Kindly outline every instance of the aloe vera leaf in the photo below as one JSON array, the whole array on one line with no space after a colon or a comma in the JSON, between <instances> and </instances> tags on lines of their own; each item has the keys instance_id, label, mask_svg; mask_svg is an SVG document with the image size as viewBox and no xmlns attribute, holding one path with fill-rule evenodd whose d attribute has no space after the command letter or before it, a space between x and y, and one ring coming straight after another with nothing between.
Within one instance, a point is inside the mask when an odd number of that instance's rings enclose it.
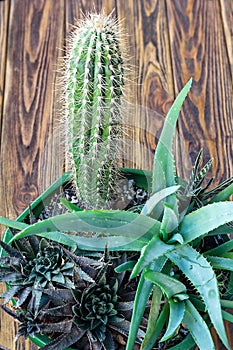
<instances>
[{"instance_id":1,"label":"aloe vera leaf","mask_svg":"<svg viewBox=\"0 0 233 350\"><path fill-rule=\"evenodd\" d=\"M120 273L130 270L132 270L136 262L137 261L128 261L120 265L115 268L115 272Z\"/></svg>"},{"instance_id":2,"label":"aloe vera leaf","mask_svg":"<svg viewBox=\"0 0 233 350\"><path fill-rule=\"evenodd\" d=\"M199 313L193 305L188 299L185 303L186 304L184 317L183 321L189 330L193 337L200 350L215 350L215 348L212 337L207 325Z\"/></svg>"},{"instance_id":3,"label":"aloe vera leaf","mask_svg":"<svg viewBox=\"0 0 233 350\"><path fill-rule=\"evenodd\" d=\"M193 240L211 231L224 224L233 220L233 202L222 202L220 203L215 203L207 205L185 216L182 221L179 228L179 232L183 237L185 243L191 242Z\"/></svg>"},{"instance_id":4,"label":"aloe vera leaf","mask_svg":"<svg viewBox=\"0 0 233 350\"><path fill-rule=\"evenodd\" d=\"M142 343L141 349L151 349L155 343L156 339L154 336L155 331L157 323L157 321L161 307L162 292L159 286L154 285L153 290L151 301L150 311L148 319L148 323L146 333ZM168 318L169 311L167 307L167 316Z\"/></svg>"},{"instance_id":5,"label":"aloe vera leaf","mask_svg":"<svg viewBox=\"0 0 233 350\"><path fill-rule=\"evenodd\" d=\"M46 205L47 205L53 196L57 191L59 187L67 183L71 180L71 174L70 172L66 172L61 175L54 183L31 203L30 207L36 217L38 217L41 212L45 206ZM11 240L12 236L12 234L9 228L4 232L2 239L5 243L7 243ZM29 207L28 207L17 217L16 221L22 222L29 214ZM3 254L2 248L0 248L0 256L4 255ZM10 224L9 227L11 227Z\"/></svg>"},{"instance_id":6,"label":"aloe vera leaf","mask_svg":"<svg viewBox=\"0 0 233 350\"><path fill-rule=\"evenodd\" d=\"M145 278L159 286L166 295L169 301L172 297L173 297L181 293L181 294L186 293L186 286L181 282L176 279L165 274L157 271L153 271L149 269L145 272Z\"/></svg>"},{"instance_id":7,"label":"aloe vera leaf","mask_svg":"<svg viewBox=\"0 0 233 350\"><path fill-rule=\"evenodd\" d=\"M184 301L178 303L171 300L170 299L169 304L170 308L168 325L166 331L164 335L161 339L160 341L162 342L167 340L172 337L180 325L183 319L184 314L185 310L185 305Z\"/></svg>"},{"instance_id":8,"label":"aloe vera leaf","mask_svg":"<svg viewBox=\"0 0 233 350\"><path fill-rule=\"evenodd\" d=\"M42 232L35 234L45 238L74 248L78 248L82 250L100 251L104 251L107 246L110 251L141 251L142 247L145 245L145 241L136 240L132 240L131 238L119 236L101 237L82 237L77 235L69 234L64 233L59 231L53 231L49 232Z\"/></svg>"},{"instance_id":9,"label":"aloe vera leaf","mask_svg":"<svg viewBox=\"0 0 233 350\"><path fill-rule=\"evenodd\" d=\"M132 272L130 277L131 279L136 277L143 269L143 268L148 267L151 262L160 257L163 256L177 247L177 245L172 245L164 243L159 237L158 235L153 237L147 245L145 245L141 251L141 254Z\"/></svg>"},{"instance_id":10,"label":"aloe vera leaf","mask_svg":"<svg viewBox=\"0 0 233 350\"><path fill-rule=\"evenodd\" d=\"M151 196L144 206L141 212L141 214L149 216L159 202L168 196L176 192L180 187L181 186L170 186L172 187L165 188Z\"/></svg>"},{"instance_id":11,"label":"aloe vera leaf","mask_svg":"<svg viewBox=\"0 0 233 350\"><path fill-rule=\"evenodd\" d=\"M115 210L89 210L87 211L81 211L73 213L59 215L42 221L30 226L14 236L12 241L24 237L42 232L58 231L75 233L84 232L90 232L108 235L117 235L131 238L132 241L144 237L146 242L152 236L159 232L160 224L161 223L149 217L130 212Z\"/></svg>"},{"instance_id":12,"label":"aloe vera leaf","mask_svg":"<svg viewBox=\"0 0 233 350\"><path fill-rule=\"evenodd\" d=\"M227 308L232 308L233 310L233 300L231 300L221 299L220 302L222 307Z\"/></svg>"},{"instance_id":13,"label":"aloe vera leaf","mask_svg":"<svg viewBox=\"0 0 233 350\"><path fill-rule=\"evenodd\" d=\"M131 324L128 337L126 348L126 350L133 350L137 336L138 330L140 326L141 322L149 297L153 289L153 283L150 282L144 278L144 274L142 272L138 286L134 301L134 306L132 315L131 320Z\"/></svg>"},{"instance_id":14,"label":"aloe vera leaf","mask_svg":"<svg viewBox=\"0 0 233 350\"><path fill-rule=\"evenodd\" d=\"M177 297L180 294L186 294L186 288L184 284L174 278L162 273L149 270L145 273L145 278L149 280L157 285L162 289L166 296L169 302L170 308L170 312L168 326L166 331L164 335L160 341L164 341L171 337L174 333L182 321L185 309L185 305L183 301L178 302Z\"/></svg>"},{"instance_id":15,"label":"aloe vera leaf","mask_svg":"<svg viewBox=\"0 0 233 350\"><path fill-rule=\"evenodd\" d=\"M0 217L0 224L4 225L5 226L13 228L13 229L22 230L29 227L29 225L25 223L20 222L15 220L11 220L3 217Z\"/></svg>"},{"instance_id":16,"label":"aloe vera leaf","mask_svg":"<svg viewBox=\"0 0 233 350\"><path fill-rule=\"evenodd\" d=\"M222 313L223 317L225 320L230 322L233 323L233 315L230 313L224 310L222 310Z\"/></svg>"},{"instance_id":17,"label":"aloe vera leaf","mask_svg":"<svg viewBox=\"0 0 233 350\"><path fill-rule=\"evenodd\" d=\"M83 209L72 203L64 198L60 198L60 201L63 206L72 212L80 211L84 210Z\"/></svg>"},{"instance_id":18,"label":"aloe vera leaf","mask_svg":"<svg viewBox=\"0 0 233 350\"><path fill-rule=\"evenodd\" d=\"M133 350L137 336L138 331L141 323L141 320L145 311L148 301L150 295L153 289L153 283L145 279L144 275L145 271L141 275L138 286L134 300L134 306L132 315L131 320L131 324L128 337L126 348L126 350ZM152 270L157 271L161 271L167 259L165 257L161 257L158 259L149 266Z\"/></svg>"},{"instance_id":19,"label":"aloe vera leaf","mask_svg":"<svg viewBox=\"0 0 233 350\"><path fill-rule=\"evenodd\" d=\"M184 242L182 235L178 234L180 233L177 233L173 234L171 238L166 242L169 244L173 244L178 243L183 244Z\"/></svg>"},{"instance_id":20,"label":"aloe vera leaf","mask_svg":"<svg viewBox=\"0 0 233 350\"><path fill-rule=\"evenodd\" d=\"M206 257L209 262L210 262L211 266L215 268L216 269L226 270L233 271L233 259L225 258L224 257L210 256L209 255Z\"/></svg>"},{"instance_id":21,"label":"aloe vera leaf","mask_svg":"<svg viewBox=\"0 0 233 350\"><path fill-rule=\"evenodd\" d=\"M229 346L226 334L222 317L219 293L218 287L218 283L214 272L211 266L204 256L200 254L194 249L190 246L185 245L178 247L175 251L169 252L166 254L169 259L178 266L181 270L191 282L198 291L200 295L204 301L209 315L212 322L218 334L225 346L229 349Z\"/></svg>"},{"instance_id":22,"label":"aloe vera leaf","mask_svg":"<svg viewBox=\"0 0 233 350\"><path fill-rule=\"evenodd\" d=\"M204 255L220 256L221 255L227 252L232 250L233 248L233 240L230 240L222 244L221 245L211 249L205 252L204 251Z\"/></svg>"},{"instance_id":23,"label":"aloe vera leaf","mask_svg":"<svg viewBox=\"0 0 233 350\"><path fill-rule=\"evenodd\" d=\"M153 332L150 337L150 338L146 340L144 339L142 344L140 350L150 350L154 347L156 339L160 336L168 317L169 313L169 308L168 303L165 303L165 304L160 313L156 323L156 327L154 328Z\"/></svg>"},{"instance_id":24,"label":"aloe vera leaf","mask_svg":"<svg viewBox=\"0 0 233 350\"><path fill-rule=\"evenodd\" d=\"M164 203L164 213L161 225L161 227L160 231L163 236L163 241L166 242L167 242L171 233L176 231L178 226L178 216L171 206L168 205L170 204Z\"/></svg>"},{"instance_id":25,"label":"aloe vera leaf","mask_svg":"<svg viewBox=\"0 0 233 350\"><path fill-rule=\"evenodd\" d=\"M198 311L202 312L206 312L206 306L203 300L198 296L194 294L190 294L189 292L189 299Z\"/></svg>"},{"instance_id":26,"label":"aloe vera leaf","mask_svg":"<svg viewBox=\"0 0 233 350\"><path fill-rule=\"evenodd\" d=\"M194 340L190 333L181 341L181 342L174 346L167 348L167 350L194 350L195 347L196 349L196 345Z\"/></svg>"},{"instance_id":27,"label":"aloe vera leaf","mask_svg":"<svg viewBox=\"0 0 233 350\"><path fill-rule=\"evenodd\" d=\"M174 160L172 152L172 147L176 124L182 105L191 87L192 81L191 78L178 95L175 100L167 115L163 128L156 150L154 160L153 174L152 179L152 194L156 193L165 188L176 185L175 176L175 171ZM173 206L174 210L177 204L177 200L175 196L170 196L169 203ZM154 212L155 218L159 217L161 212L161 208L159 208Z\"/></svg>"},{"instance_id":28,"label":"aloe vera leaf","mask_svg":"<svg viewBox=\"0 0 233 350\"><path fill-rule=\"evenodd\" d=\"M229 224L225 224L213 230L208 233L208 236L214 236L219 234L222 235L226 235L233 234L233 226Z\"/></svg>"}]
</instances>

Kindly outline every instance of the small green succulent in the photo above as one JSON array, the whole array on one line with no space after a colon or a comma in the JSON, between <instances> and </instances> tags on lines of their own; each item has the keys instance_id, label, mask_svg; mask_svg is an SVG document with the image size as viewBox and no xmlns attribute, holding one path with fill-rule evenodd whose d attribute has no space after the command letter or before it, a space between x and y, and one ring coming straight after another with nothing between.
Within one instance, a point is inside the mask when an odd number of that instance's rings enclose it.
<instances>
[{"instance_id":1,"label":"small green succulent","mask_svg":"<svg viewBox=\"0 0 233 350\"><path fill-rule=\"evenodd\" d=\"M75 267L74 262L67 257L63 252L62 247L54 243L50 243L45 239L37 240L39 239L35 237L29 241L25 240L18 242L18 249L12 247L0 241L0 243L3 248L10 256L0 258L0 280L8 283L10 289L0 296L5 298L4 303L7 303L12 297L17 296L18 299L17 304L19 306L23 305L30 296L33 295L35 299L35 303L38 309L41 302L42 290L48 288L54 288L58 286L62 288L67 287L74 288L73 277Z\"/></svg>"},{"instance_id":2,"label":"small green succulent","mask_svg":"<svg viewBox=\"0 0 233 350\"><path fill-rule=\"evenodd\" d=\"M106 324L113 322L118 322L120 318L116 316L118 312L116 308L118 285L117 279L115 279L113 283L107 284L106 277L101 279L97 284L92 285L83 292L74 293L75 299L77 303L73 308L74 316L74 323L81 329L86 331L90 330L95 337L101 342L105 341L106 335Z\"/></svg>"},{"instance_id":3,"label":"small green succulent","mask_svg":"<svg viewBox=\"0 0 233 350\"><path fill-rule=\"evenodd\" d=\"M73 275L74 263L68 259L64 259L64 255L61 247L55 246L51 246L46 240L42 239L40 242L40 248L34 259L27 262L23 268L23 272L25 276L24 284L31 283L42 288L52 288L55 283L61 286L67 286L72 288L74 286L72 280Z\"/></svg>"},{"instance_id":4,"label":"small green succulent","mask_svg":"<svg viewBox=\"0 0 233 350\"><path fill-rule=\"evenodd\" d=\"M114 257L109 256L107 261L104 256L102 267L97 266L93 267L86 265L88 267L90 280L85 282L80 276L76 276L74 281L75 285L72 289L68 288L59 290L49 289L44 290L44 293L47 297L47 303L41 306L35 315L29 304L26 311L21 311L19 315L15 314L4 306L5 311L12 315L19 320L20 325L17 337L22 335L26 338L38 333L50 335L57 334L58 336L50 341L48 344L41 348L43 350L61 350L70 346L77 347L76 343L84 340L97 349L102 350L115 350L115 342L112 333L117 334L121 334L124 338L128 334L130 326L130 319L133 307L133 300L135 295L136 285L133 281L129 283L126 272L120 273L114 272L114 268L120 263L127 261L125 252L121 258ZM140 328L136 341L140 343L145 333Z\"/></svg>"}]
</instances>

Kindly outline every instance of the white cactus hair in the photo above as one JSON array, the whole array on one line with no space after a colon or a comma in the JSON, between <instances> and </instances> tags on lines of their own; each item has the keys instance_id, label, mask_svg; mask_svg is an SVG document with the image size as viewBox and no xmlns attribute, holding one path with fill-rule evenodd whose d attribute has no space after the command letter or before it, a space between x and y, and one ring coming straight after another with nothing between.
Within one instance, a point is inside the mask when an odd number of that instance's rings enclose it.
<instances>
[{"instance_id":1,"label":"white cactus hair","mask_svg":"<svg viewBox=\"0 0 233 350\"><path fill-rule=\"evenodd\" d=\"M122 152L124 103L125 97L125 83L128 69L125 48L125 36L120 29L119 20L114 17L112 12L108 17L103 11L99 13L90 13L76 23L68 39L67 52L64 64L64 71L62 75L62 83L64 87L63 100L64 105L62 126L65 137L66 156L72 169L75 189L84 206L88 208L112 208L119 174L118 167L118 162Z\"/></svg>"}]
</instances>

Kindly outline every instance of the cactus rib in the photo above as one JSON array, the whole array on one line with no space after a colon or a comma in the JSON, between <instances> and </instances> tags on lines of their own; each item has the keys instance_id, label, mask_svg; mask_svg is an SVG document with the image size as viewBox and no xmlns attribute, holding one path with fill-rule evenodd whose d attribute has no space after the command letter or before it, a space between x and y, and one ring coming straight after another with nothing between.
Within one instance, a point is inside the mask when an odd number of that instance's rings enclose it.
<instances>
[{"instance_id":1,"label":"cactus rib","mask_svg":"<svg viewBox=\"0 0 233 350\"><path fill-rule=\"evenodd\" d=\"M118 24L112 15L106 16L102 14L90 14L73 32L67 61L66 102L66 114L67 126L68 150L71 160L75 182L79 196L85 205L90 208L106 208L110 207L117 181L117 157L121 133L120 129L121 111L124 83L123 77L124 71L122 66L123 60L118 37Z\"/></svg>"}]
</instances>

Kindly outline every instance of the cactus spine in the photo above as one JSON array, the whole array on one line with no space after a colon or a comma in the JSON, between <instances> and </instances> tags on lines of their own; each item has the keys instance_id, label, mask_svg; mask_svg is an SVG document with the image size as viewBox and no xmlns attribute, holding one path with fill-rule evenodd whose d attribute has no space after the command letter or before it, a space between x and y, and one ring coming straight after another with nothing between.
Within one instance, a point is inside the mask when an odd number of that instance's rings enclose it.
<instances>
[{"instance_id":1,"label":"cactus spine","mask_svg":"<svg viewBox=\"0 0 233 350\"><path fill-rule=\"evenodd\" d=\"M112 17L101 14L91 14L73 32L69 49L66 71L67 77L66 87L67 129L68 147L72 162L74 178L80 198L88 208L107 208L111 206L111 201L116 184L117 174L117 154L121 133L120 128L122 99L123 95L123 61L119 44L117 23Z\"/></svg>"}]
</instances>

